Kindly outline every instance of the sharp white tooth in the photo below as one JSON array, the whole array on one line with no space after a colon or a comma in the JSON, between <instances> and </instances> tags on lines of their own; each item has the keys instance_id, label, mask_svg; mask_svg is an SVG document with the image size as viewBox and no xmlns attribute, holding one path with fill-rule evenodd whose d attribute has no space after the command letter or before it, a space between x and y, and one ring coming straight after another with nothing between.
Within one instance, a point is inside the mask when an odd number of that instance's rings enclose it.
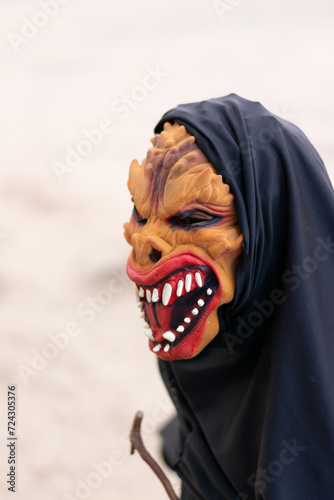
<instances>
[{"instance_id":1,"label":"sharp white tooth","mask_svg":"<svg viewBox=\"0 0 334 500\"><path fill-rule=\"evenodd\" d=\"M201 276L199 272L196 272L195 275L195 280L198 286L201 287L202 287L202 280Z\"/></svg>"},{"instance_id":2,"label":"sharp white tooth","mask_svg":"<svg viewBox=\"0 0 334 500\"><path fill-rule=\"evenodd\" d=\"M208 288L206 292L208 294L206 295L211 295L212 293L212 289L210 288Z\"/></svg>"},{"instance_id":3,"label":"sharp white tooth","mask_svg":"<svg viewBox=\"0 0 334 500\"><path fill-rule=\"evenodd\" d=\"M139 295L140 297L144 297L145 293L143 288L141 286L139 290Z\"/></svg>"},{"instance_id":4,"label":"sharp white tooth","mask_svg":"<svg viewBox=\"0 0 334 500\"><path fill-rule=\"evenodd\" d=\"M185 317L184 320L185 323L190 323L191 319L187 317Z\"/></svg>"},{"instance_id":5,"label":"sharp white tooth","mask_svg":"<svg viewBox=\"0 0 334 500\"><path fill-rule=\"evenodd\" d=\"M183 287L184 284L182 280L179 280L177 285L177 289L176 293L179 298L182 295Z\"/></svg>"},{"instance_id":6,"label":"sharp white tooth","mask_svg":"<svg viewBox=\"0 0 334 500\"><path fill-rule=\"evenodd\" d=\"M191 311L193 315L197 315L199 311L197 310L199 309L195 308Z\"/></svg>"},{"instance_id":7,"label":"sharp white tooth","mask_svg":"<svg viewBox=\"0 0 334 500\"><path fill-rule=\"evenodd\" d=\"M144 324L144 329L149 329L150 327L150 326L146 321Z\"/></svg>"},{"instance_id":8,"label":"sharp white tooth","mask_svg":"<svg viewBox=\"0 0 334 500\"><path fill-rule=\"evenodd\" d=\"M164 339L168 340L170 342L174 342L176 338L175 334L172 332L170 331L165 332L163 335L162 335Z\"/></svg>"},{"instance_id":9,"label":"sharp white tooth","mask_svg":"<svg viewBox=\"0 0 334 500\"><path fill-rule=\"evenodd\" d=\"M159 299L159 293L157 288L155 288L153 289L152 298L152 302L157 302Z\"/></svg>"},{"instance_id":10,"label":"sharp white tooth","mask_svg":"<svg viewBox=\"0 0 334 500\"><path fill-rule=\"evenodd\" d=\"M146 291L146 298L149 303L151 302L151 297L152 295L150 290L148 288Z\"/></svg>"},{"instance_id":11,"label":"sharp white tooth","mask_svg":"<svg viewBox=\"0 0 334 500\"><path fill-rule=\"evenodd\" d=\"M177 327L176 331L181 333L184 332L184 327L181 325Z\"/></svg>"},{"instance_id":12,"label":"sharp white tooth","mask_svg":"<svg viewBox=\"0 0 334 500\"><path fill-rule=\"evenodd\" d=\"M172 286L168 283L167 282L164 286L162 296L162 302L164 306L167 306L171 297L172 291Z\"/></svg>"},{"instance_id":13,"label":"sharp white tooth","mask_svg":"<svg viewBox=\"0 0 334 500\"><path fill-rule=\"evenodd\" d=\"M199 299L197 302L197 303L201 308L205 303L203 299Z\"/></svg>"},{"instance_id":14,"label":"sharp white tooth","mask_svg":"<svg viewBox=\"0 0 334 500\"><path fill-rule=\"evenodd\" d=\"M168 352L170 348L170 344L166 344L164 348L164 351L167 352Z\"/></svg>"},{"instance_id":15,"label":"sharp white tooth","mask_svg":"<svg viewBox=\"0 0 334 500\"><path fill-rule=\"evenodd\" d=\"M157 344L153 349L154 352L158 352L161 348L161 344Z\"/></svg>"},{"instance_id":16,"label":"sharp white tooth","mask_svg":"<svg viewBox=\"0 0 334 500\"><path fill-rule=\"evenodd\" d=\"M191 274L187 274L185 278L185 291L188 292L190 291L192 282L192 278Z\"/></svg>"},{"instance_id":17,"label":"sharp white tooth","mask_svg":"<svg viewBox=\"0 0 334 500\"><path fill-rule=\"evenodd\" d=\"M137 303L138 308L142 309L143 305L144 304L140 301L138 302Z\"/></svg>"},{"instance_id":18,"label":"sharp white tooth","mask_svg":"<svg viewBox=\"0 0 334 500\"><path fill-rule=\"evenodd\" d=\"M140 318L145 319L145 313L143 312L140 313Z\"/></svg>"},{"instance_id":19,"label":"sharp white tooth","mask_svg":"<svg viewBox=\"0 0 334 500\"><path fill-rule=\"evenodd\" d=\"M149 338L151 339L149 340L155 341L155 338L153 336L152 331L149 327L148 329L144 330L144 334Z\"/></svg>"}]
</instances>

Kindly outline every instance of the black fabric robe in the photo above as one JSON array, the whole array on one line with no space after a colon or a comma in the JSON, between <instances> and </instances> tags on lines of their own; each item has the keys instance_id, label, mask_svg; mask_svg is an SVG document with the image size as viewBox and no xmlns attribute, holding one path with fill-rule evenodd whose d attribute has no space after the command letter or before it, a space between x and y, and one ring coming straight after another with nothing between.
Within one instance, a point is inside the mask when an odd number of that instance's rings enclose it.
<instances>
[{"instance_id":1,"label":"black fabric robe","mask_svg":"<svg viewBox=\"0 0 334 500\"><path fill-rule=\"evenodd\" d=\"M184 487L183 499L228 500L329 500L334 498L334 200L333 189L321 159L304 134L294 125L268 112L260 103L252 102L233 94L226 97L178 106L164 115L154 131L159 134L165 121L182 123L234 193L239 222L244 238L244 251L238 266L235 296L233 302L219 308L220 330L218 336L197 356L190 360L166 362L159 360L161 374L177 410L178 420L165 430L165 457L181 477Z\"/></svg>"}]
</instances>

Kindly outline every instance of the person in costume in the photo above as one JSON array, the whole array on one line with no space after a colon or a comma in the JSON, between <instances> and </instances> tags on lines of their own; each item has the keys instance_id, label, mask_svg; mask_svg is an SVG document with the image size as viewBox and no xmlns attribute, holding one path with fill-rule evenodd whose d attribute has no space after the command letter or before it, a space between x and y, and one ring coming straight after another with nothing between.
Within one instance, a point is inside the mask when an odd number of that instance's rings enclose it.
<instances>
[{"instance_id":1,"label":"person in costume","mask_svg":"<svg viewBox=\"0 0 334 500\"><path fill-rule=\"evenodd\" d=\"M135 160L131 165L128 185L134 202L133 214L125 227L125 236L133 248L127 264L128 275L136 284L150 350L158 356L161 375L177 409L177 417L162 431L165 438L164 453L167 462L182 478L182 500L330 500L334 490L334 305L332 288L334 281L334 192L320 157L303 133L294 125L272 114L261 105L233 94L226 97L182 105L166 113L156 127L153 146L140 166Z\"/></svg>"}]
</instances>

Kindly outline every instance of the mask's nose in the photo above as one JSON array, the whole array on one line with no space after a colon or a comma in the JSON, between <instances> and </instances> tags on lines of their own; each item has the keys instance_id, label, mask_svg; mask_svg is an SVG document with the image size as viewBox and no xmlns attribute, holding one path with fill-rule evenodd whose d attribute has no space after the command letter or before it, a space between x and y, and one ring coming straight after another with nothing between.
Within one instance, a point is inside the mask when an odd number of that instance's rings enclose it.
<instances>
[{"instance_id":1,"label":"mask's nose","mask_svg":"<svg viewBox=\"0 0 334 500\"><path fill-rule=\"evenodd\" d=\"M152 262L157 262L161 259L162 255L162 252L154 248L153 247L149 255L149 256Z\"/></svg>"},{"instance_id":2,"label":"mask's nose","mask_svg":"<svg viewBox=\"0 0 334 500\"><path fill-rule=\"evenodd\" d=\"M131 243L133 247L135 259L139 265L143 266L158 262L161 258L169 253L173 248L165 241L161 238L157 236L145 235L136 233L131 236Z\"/></svg>"}]
</instances>

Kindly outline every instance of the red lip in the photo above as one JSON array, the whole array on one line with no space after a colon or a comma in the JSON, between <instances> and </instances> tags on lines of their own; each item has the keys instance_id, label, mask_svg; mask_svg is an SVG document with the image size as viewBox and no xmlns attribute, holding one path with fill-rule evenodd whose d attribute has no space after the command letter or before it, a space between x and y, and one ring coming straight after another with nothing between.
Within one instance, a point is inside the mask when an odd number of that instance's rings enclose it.
<instances>
[{"instance_id":1,"label":"red lip","mask_svg":"<svg viewBox=\"0 0 334 500\"><path fill-rule=\"evenodd\" d=\"M154 268L147 271L140 271L132 266L128 258L126 270L130 280L136 283L137 285L152 286L160 280L164 278L169 274L175 271L176 268L180 268L184 266L201 266L206 265L211 267L210 263L194 255L187 253L180 253L162 262L155 265Z\"/></svg>"}]
</instances>

